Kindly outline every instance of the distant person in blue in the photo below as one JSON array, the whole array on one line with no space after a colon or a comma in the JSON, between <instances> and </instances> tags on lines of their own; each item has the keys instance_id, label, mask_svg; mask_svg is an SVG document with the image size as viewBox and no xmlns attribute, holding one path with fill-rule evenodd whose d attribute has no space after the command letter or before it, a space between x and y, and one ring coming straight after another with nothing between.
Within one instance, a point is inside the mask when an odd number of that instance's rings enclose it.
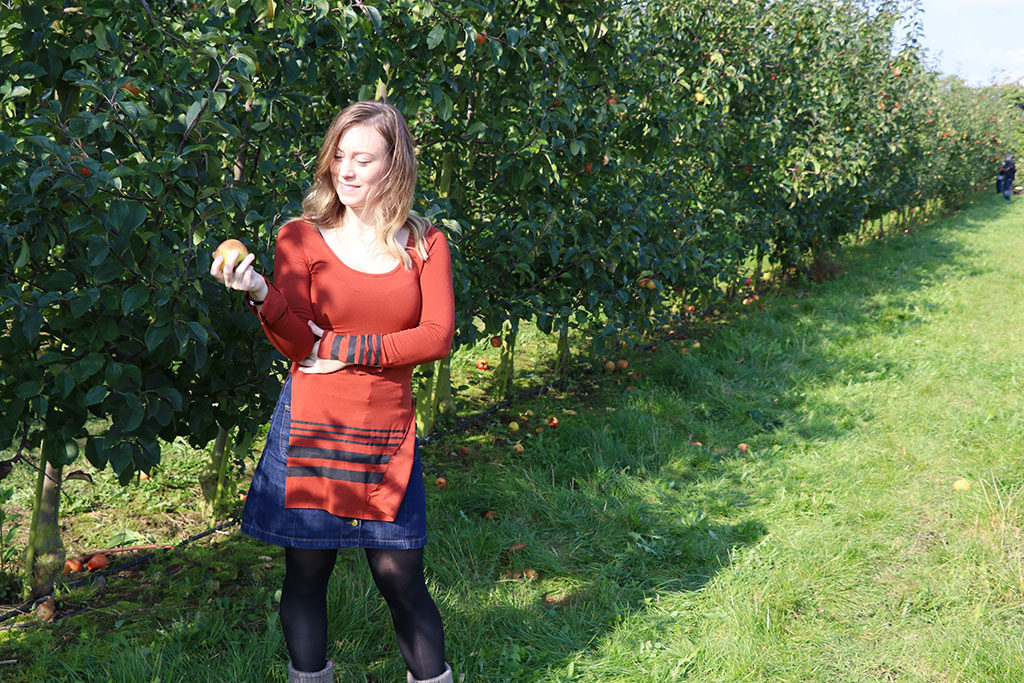
<instances>
[{"instance_id":1,"label":"distant person in blue","mask_svg":"<svg viewBox=\"0 0 1024 683\"><path fill-rule=\"evenodd\" d=\"M998 172L997 177L997 191L1001 191L1005 199L1009 201L1012 193L1016 170L1015 164L1012 155L1007 155L1004 163Z\"/></svg>"}]
</instances>

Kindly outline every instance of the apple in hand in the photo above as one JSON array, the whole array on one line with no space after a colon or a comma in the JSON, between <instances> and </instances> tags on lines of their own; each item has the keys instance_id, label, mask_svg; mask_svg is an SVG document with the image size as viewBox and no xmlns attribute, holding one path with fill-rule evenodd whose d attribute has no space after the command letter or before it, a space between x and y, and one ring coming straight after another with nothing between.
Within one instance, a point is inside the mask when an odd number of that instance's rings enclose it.
<instances>
[{"instance_id":1,"label":"apple in hand","mask_svg":"<svg viewBox=\"0 0 1024 683\"><path fill-rule=\"evenodd\" d=\"M247 249L243 243L236 239L227 239L218 246L214 253L215 259L218 255L223 258L222 271L229 260L229 255L235 254L235 258L232 262L235 266L247 257L249 253Z\"/></svg>"}]
</instances>

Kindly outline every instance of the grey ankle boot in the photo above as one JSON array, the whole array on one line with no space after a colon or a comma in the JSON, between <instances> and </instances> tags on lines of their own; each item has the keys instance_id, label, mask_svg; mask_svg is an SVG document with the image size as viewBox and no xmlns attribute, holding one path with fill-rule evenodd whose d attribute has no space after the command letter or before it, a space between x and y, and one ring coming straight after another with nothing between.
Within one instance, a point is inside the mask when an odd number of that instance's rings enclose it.
<instances>
[{"instance_id":1,"label":"grey ankle boot","mask_svg":"<svg viewBox=\"0 0 1024 683\"><path fill-rule=\"evenodd\" d=\"M453 674L450 666L446 664L446 670L436 677L427 679L417 679L409 672L407 672L407 679L408 683L453 683Z\"/></svg>"},{"instance_id":2,"label":"grey ankle boot","mask_svg":"<svg viewBox=\"0 0 1024 683\"><path fill-rule=\"evenodd\" d=\"M309 672L296 670L290 661L288 667L289 683L334 683L333 660L328 660L325 667L321 671Z\"/></svg>"}]
</instances>

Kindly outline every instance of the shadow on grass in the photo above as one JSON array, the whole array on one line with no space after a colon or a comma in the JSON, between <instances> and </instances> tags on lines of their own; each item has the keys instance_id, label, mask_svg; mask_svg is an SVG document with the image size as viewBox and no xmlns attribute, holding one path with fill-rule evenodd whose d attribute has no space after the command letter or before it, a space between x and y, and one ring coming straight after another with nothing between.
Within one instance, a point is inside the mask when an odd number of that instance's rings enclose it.
<instances>
[{"instance_id":1,"label":"shadow on grass","mask_svg":"<svg viewBox=\"0 0 1024 683\"><path fill-rule=\"evenodd\" d=\"M432 514L440 540L427 555L438 581L446 586L453 656L473 680L515 681L557 680L582 654L600 649L632 615L646 613L662 593L702 590L741 551L770 533L772 524L746 509L746 476L780 452L776 433L818 441L841 438L856 422L872 419L872 406L851 400L809 409L803 397L808 386L857 384L899 378L907 371L902 360L877 349L853 350L845 343L867 335L904 333L924 324L940 307L923 293L949 279L981 274L984 268L953 232L974 232L999 216L999 205L984 201L929 229L847 249L840 280L796 290L770 302L769 310L753 312L702 337L702 348L684 354L680 343L632 366L644 369L645 382L632 393L607 397L608 413L582 418L578 424L529 443L523 456L501 456L488 473L472 472L472 490L451 496ZM499 524L480 519L487 510L498 510ZM538 579L525 585L519 573L533 569ZM759 448L740 453L739 441L757 442Z\"/></svg>"}]
</instances>

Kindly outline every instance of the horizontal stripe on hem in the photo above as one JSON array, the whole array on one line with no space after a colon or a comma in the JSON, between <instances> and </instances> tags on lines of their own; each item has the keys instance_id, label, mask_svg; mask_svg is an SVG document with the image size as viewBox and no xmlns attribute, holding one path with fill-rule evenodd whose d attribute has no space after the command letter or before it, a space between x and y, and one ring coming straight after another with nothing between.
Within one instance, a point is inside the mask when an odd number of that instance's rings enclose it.
<instances>
[{"instance_id":1,"label":"horizontal stripe on hem","mask_svg":"<svg viewBox=\"0 0 1024 683\"><path fill-rule=\"evenodd\" d=\"M384 447L397 448L402 442L401 438L393 440L390 436L372 437L363 437L366 439L383 439L383 441L356 440L339 438L336 436L327 436L334 433L321 430L316 430L304 428L292 428L290 438L299 438L349 443L366 447Z\"/></svg>"},{"instance_id":2,"label":"horizontal stripe on hem","mask_svg":"<svg viewBox=\"0 0 1024 683\"><path fill-rule=\"evenodd\" d=\"M375 429L354 427L329 423L300 420L292 418L289 423L293 425L297 424L310 425L317 427L322 427L338 431L350 431L367 432L385 434L399 434L403 435L408 431L406 427L395 429Z\"/></svg>"},{"instance_id":3,"label":"horizontal stripe on hem","mask_svg":"<svg viewBox=\"0 0 1024 683\"><path fill-rule=\"evenodd\" d=\"M385 465L389 463L394 453L378 453L372 454L335 449L321 448L293 444L288 447L287 455L289 459L295 458L328 460L336 462L347 462L355 464L378 465Z\"/></svg>"},{"instance_id":4,"label":"horizontal stripe on hem","mask_svg":"<svg viewBox=\"0 0 1024 683\"><path fill-rule=\"evenodd\" d=\"M325 467L303 465L301 466L287 466L287 477L299 477L322 478L368 484L379 484L383 479L384 473L347 470Z\"/></svg>"}]
</instances>

